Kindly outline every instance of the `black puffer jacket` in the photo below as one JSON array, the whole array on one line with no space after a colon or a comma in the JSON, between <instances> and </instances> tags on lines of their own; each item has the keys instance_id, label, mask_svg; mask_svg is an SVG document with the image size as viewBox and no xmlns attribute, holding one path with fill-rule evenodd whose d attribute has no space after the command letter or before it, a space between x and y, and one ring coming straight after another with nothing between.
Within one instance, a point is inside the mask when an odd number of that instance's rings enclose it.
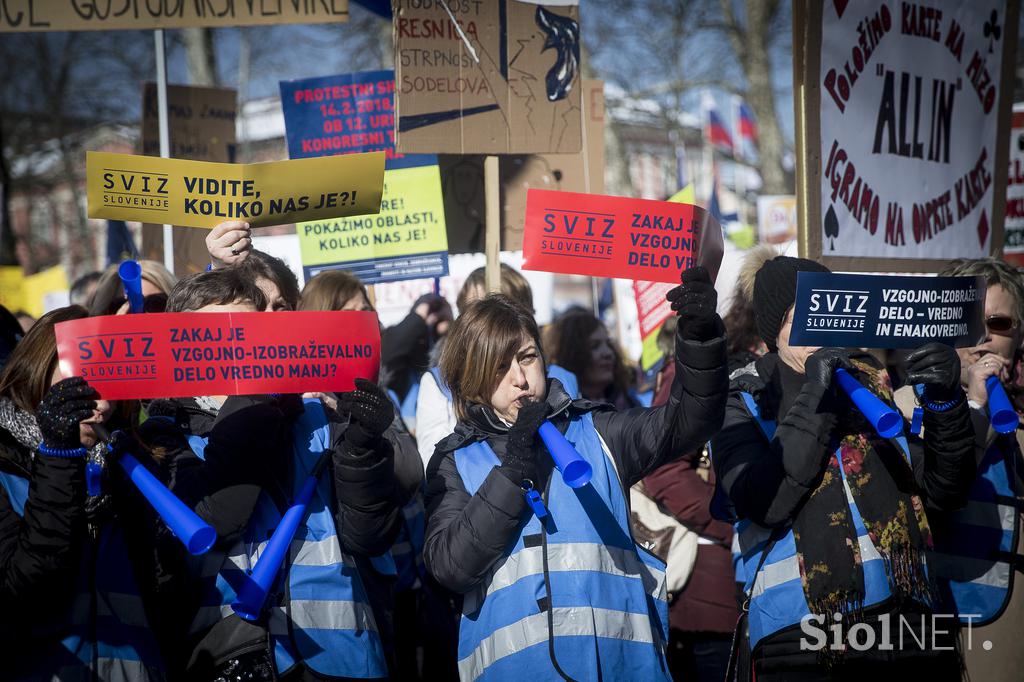
<instances>
[{"instance_id":1,"label":"black puffer jacket","mask_svg":"<svg viewBox=\"0 0 1024 682\"><path fill-rule=\"evenodd\" d=\"M516 534L528 509L521 487L497 470L491 472L473 497L466 491L455 464L454 451L477 440L487 440L500 460L504 457L508 429L489 408L475 405L470 420L458 423L455 433L439 443L427 471L427 501L428 523L424 554L427 567L442 585L458 594L472 590L507 549L509 540ZM725 344L721 336L705 342L676 340L676 376L668 403L660 407L612 411L608 406L584 400L571 400L557 380L549 380L547 401L551 407L550 421L564 433L570 417L592 411L594 424L612 455L620 481L627 488L675 456L698 449L721 426L727 390Z\"/></svg>"},{"instance_id":2,"label":"black puffer jacket","mask_svg":"<svg viewBox=\"0 0 1024 682\"><path fill-rule=\"evenodd\" d=\"M83 558L102 550L102 535L89 532L109 523L116 524L123 536L131 573L140 592L146 615L158 644L164 649L170 634L162 627L158 577L164 573L156 547L159 534L156 513L118 466L111 467L104 481L105 503L86 513L85 458L56 458L36 453L35 457L7 431L0 429L0 470L31 480L23 517L17 514L5 492L0 488L0 601L4 606L0 620L0 660L18 662L24 670L5 663L5 677L50 677L46 667L52 664L52 646L69 633L72 602L83 596L75 592L82 588ZM160 478L164 475L159 465L141 449L132 450L138 461ZM107 427L117 429L116 420Z\"/></svg>"},{"instance_id":3,"label":"black puffer jacket","mask_svg":"<svg viewBox=\"0 0 1024 682\"><path fill-rule=\"evenodd\" d=\"M430 340L430 330L425 320L414 312L410 312L400 323L384 330L381 339L381 358L382 378L381 385L397 394L400 401L404 400L413 383L429 368Z\"/></svg>"},{"instance_id":4,"label":"black puffer jacket","mask_svg":"<svg viewBox=\"0 0 1024 682\"><path fill-rule=\"evenodd\" d=\"M32 458L28 449L20 444L5 430L0 430L0 471L31 480L23 517L17 513L5 491L0 487L0 605L0 645L7 653L24 655L34 633L60 629L61 614L67 613L77 579L82 546L86 539L84 458L53 458L42 455Z\"/></svg>"}]
</instances>

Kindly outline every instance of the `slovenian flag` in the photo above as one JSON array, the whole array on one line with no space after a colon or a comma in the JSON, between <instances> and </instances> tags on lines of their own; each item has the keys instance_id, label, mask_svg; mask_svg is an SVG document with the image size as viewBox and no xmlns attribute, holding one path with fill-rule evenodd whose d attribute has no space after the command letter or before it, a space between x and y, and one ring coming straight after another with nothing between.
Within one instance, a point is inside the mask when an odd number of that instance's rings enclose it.
<instances>
[{"instance_id":1,"label":"slovenian flag","mask_svg":"<svg viewBox=\"0 0 1024 682\"><path fill-rule=\"evenodd\" d=\"M709 107L707 110L708 123L706 133L708 141L714 146L722 147L730 151L733 149L733 142L731 136L722 119L713 107Z\"/></svg>"},{"instance_id":2,"label":"slovenian flag","mask_svg":"<svg viewBox=\"0 0 1024 682\"><path fill-rule=\"evenodd\" d=\"M740 101L739 106L739 123L738 125L740 138L750 141L756 145L757 143L757 126L752 112L748 106L744 101Z\"/></svg>"}]
</instances>

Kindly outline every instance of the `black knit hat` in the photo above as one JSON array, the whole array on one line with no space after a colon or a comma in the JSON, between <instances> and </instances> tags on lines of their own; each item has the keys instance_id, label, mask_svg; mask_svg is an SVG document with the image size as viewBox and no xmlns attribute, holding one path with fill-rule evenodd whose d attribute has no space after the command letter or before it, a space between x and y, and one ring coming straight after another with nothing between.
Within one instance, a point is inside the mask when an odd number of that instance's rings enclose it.
<instances>
[{"instance_id":1,"label":"black knit hat","mask_svg":"<svg viewBox=\"0 0 1024 682\"><path fill-rule=\"evenodd\" d=\"M798 272L831 272L828 268L812 260L783 256L779 256L771 260L766 261L756 273L753 290L753 306L758 332L770 351L777 351L776 341L788 310L795 302Z\"/></svg>"}]
</instances>

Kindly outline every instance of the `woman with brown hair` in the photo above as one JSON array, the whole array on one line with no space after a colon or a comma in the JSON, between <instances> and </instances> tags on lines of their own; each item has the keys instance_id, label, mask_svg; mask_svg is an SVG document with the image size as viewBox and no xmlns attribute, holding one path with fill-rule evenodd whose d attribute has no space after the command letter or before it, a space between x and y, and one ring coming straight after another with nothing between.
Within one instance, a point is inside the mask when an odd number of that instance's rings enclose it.
<instances>
[{"instance_id":1,"label":"woman with brown hair","mask_svg":"<svg viewBox=\"0 0 1024 682\"><path fill-rule=\"evenodd\" d=\"M667 628L664 565L632 540L624 489L672 457L674 443L680 452L694 449L719 427L723 415L727 378L721 320L715 312L716 294L705 269L684 271L681 284L668 295L681 319L676 349L677 377L669 403L657 408L616 411L587 400L572 400L557 379L546 379L539 331L531 314L504 296L494 294L471 306L454 324L441 357L441 375L452 392L459 421L454 433L440 443L428 469L426 566L443 586L464 596L459 641L459 667L462 680L483 679L669 679L665 659ZM538 431L547 420L593 469L590 481L572 489L553 468L552 459L538 443Z\"/></svg>"},{"instance_id":2,"label":"woman with brown hair","mask_svg":"<svg viewBox=\"0 0 1024 682\"><path fill-rule=\"evenodd\" d=\"M5 604L0 623L0 644L5 679L60 679L149 680L163 677L155 640L149 628L124 542L110 515L110 505L98 504L89 511L85 476L86 462L107 452L91 425L107 422L114 410L80 377L60 379L54 328L57 323L88 317L85 309L74 305L44 315L17 346L0 376L0 603ZM121 514L139 518L138 511L121 508Z\"/></svg>"},{"instance_id":3,"label":"woman with brown hair","mask_svg":"<svg viewBox=\"0 0 1024 682\"><path fill-rule=\"evenodd\" d=\"M578 378L581 396L590 400L610 403L618 409L628 409L642 404L633 391L635 376L623 360L621 351L610 337L603 323L588 311L574 311L566 314L555 322L547 331L545 338L549 347L549 361L565 368Z\"/></svg>"},{"instance_id":4,"label":"woman with brown hair","mask_svg":"<svg viewBox=\"0 0 1024 682\"><path fill-rule=\"evenodd\" d=\"M359 278L350 272L342 270L327 270L319 273L310 279L303 288L298 310L303 311L374 311L365 286Z\"/></svg>"}]
</instances>

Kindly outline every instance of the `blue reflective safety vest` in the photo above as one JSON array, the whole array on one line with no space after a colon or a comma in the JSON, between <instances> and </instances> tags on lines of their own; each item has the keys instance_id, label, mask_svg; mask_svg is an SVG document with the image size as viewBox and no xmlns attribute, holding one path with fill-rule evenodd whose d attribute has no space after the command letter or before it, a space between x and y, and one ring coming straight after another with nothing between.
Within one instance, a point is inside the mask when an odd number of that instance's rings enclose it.
<instances>
[{"instance_id":1,"label":"blue reflective safety vest","mask_svg":"<svg viewBox=\"0 0 1024 682\"><path fill-rule=\"evenodd\" d=\"M952 606L965 622L970 621L974 626L983 625L1000 617L1011 595L1013 567L1018 540L1020 514L1018 509L1014 460L1017 447L1004 448L1006 442L1002 436L990 446L978 468L978 474L971 488L967 507L948 515L948 524L934 522L932 527L935 550L928 554L928 564L933 570L939 592L946 603Z\"/></svg>"},{"instance_id":2,"label":"blue reflective safety vest","mask_svg":"<svg viewBox=\"0 0 1024 682\"><path fill-rule=\"evenodd\" d=\"M459 638L459 668L461 680L525 680L553 679L556 664L567 677L576 680L670 680L665 655L668 633L668 616L664 563L636 545L632 538L626 497L609 454L588 413L572 420L565 436L594 468L591 483L575 491L564 484L556 470L551 476L546 502L550 516L543 526L534 515L525 523L508 552L492 568L478 589L464 596ZM487 442L477 442L455 451L456 466L467 491L474 495L499 460Z\"/></svg>"},{"instance_id":3,"label":"blue reflective safety vest","mask_svg":"<svg viewBox=\"0 0 1024 682\"><path fill-rule=\"evenodd\" d=\"M277 582L267 598L268 627L278 673L285 674L299 662L315 672L327 676L369 679L386 678L388 674L381 640L367 594L354 558L342 550L337 534L333 513L333 486L327 469L321 476L306 515L295 536L285 567L278 573ZM217 622L232 615L231 605L240 586L259 558L284 513L265 491L259 498L243 538L225 552L214 550L196 559L195 569L203 582L203 600L190 629L193 635L205 632ZM293 477L286 485L293 500L330 442L327 420L319 400L304 400L305 410L293 428ZM373 560L374 568L383 573L394 573L394 562L387 556Z\"/></svg>"},{"instance_id":4,"label":"blue reflective safety vest","mask_svg":"<svg viewBox=\"0 0 1024 682\"><path fill-rule=\"evenodd\" d=\"M425 575L425 566L423 558L423 551L425 540L425 510L422 489L402 508L403 523L394 545L390 552L395 564L397 575L396 592L419 588Z\"/></svg>"},{"instance_id":5,"label":"blue reflective safety vest","mask_svg":"<svg viewBox=\"0 0 1024 682\"><path fill-rule=\"evenodd\" d=\"M15 669L32 669L28 679L55 679L64 682L95 679L118 682L164 680L165 674L158 645L148 624L141 595L133 572L122 533L116 525L108 524L102 528L93 548L88 546L83 553L74 599L68 610L68 627L66 637L50 646L40 647L33 654L37 661L19 661ZM5 491L16 513L23 516L29 490L29 480L13 474L0 472L0 485Z\"/></svg>"},{"instance_id":6,"label":"blue reflective safety vest","mask_svg":"<svg viewBox=\"0 0 1024 682\"><path fill-rule=\"evenodd\" d=\"M758 565L773 532L744 518L733 524L740 555L737 567L737 580L743 579L747 593L751 595L748 618L750 646L752 650L762 639L798 623L810 613L803 590L792 527L787 527L783 536L776 532L776 539L759 570ZM840 466L847 501L858 536L865 587L864 608L878 604L890 598L891 593L883 559L868 536L866 528ZM774 437L776 422L762 418L754 397L745 391L742 395L746 407L757 423L768 441ZM909 451L903 435L896 439L909 461ZM830 624L831 614L822 614Z\"/></svg>"}]
</instances>

